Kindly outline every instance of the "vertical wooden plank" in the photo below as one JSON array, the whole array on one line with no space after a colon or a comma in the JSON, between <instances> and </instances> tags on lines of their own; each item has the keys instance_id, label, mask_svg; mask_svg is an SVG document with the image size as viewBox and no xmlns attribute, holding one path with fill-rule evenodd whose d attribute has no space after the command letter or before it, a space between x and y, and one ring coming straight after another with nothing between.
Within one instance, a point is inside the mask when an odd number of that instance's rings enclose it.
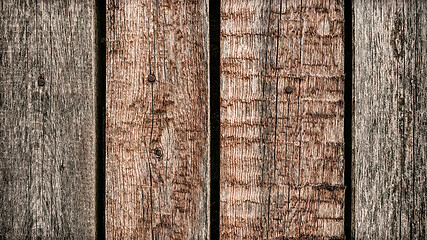
<instances>
[{"instance_id":1,"label":"vertical wooden plank","mask_svg":"<svg viewBox=\"0 0 427 240\"><path fill-rule=\"evenodd\" d=\"M403 71L403 60L398 62L397 58L401 58L402 49L400 44L391 46L392 42L401 40L399 35L402 27L402 5L398 6L396 2L392 3L386 0L381 2L361 1L354 1L354 19L355 23L354 30L354 116L354 135L353 139L354 147L354 213L355 238L371 238L399 238L400 209L392 206L398 206L400 195L396 188L400 188L399 151L396 147L400 146L399 139L398 120L398 90L402 82L399 78Z\"/></svg>"},{"instance_id":2,"label":"vertical wooden plank","mask_svg":"<svg viewBox=\"0 0 427 240\"><path fill-rule=\"evenodd\" d=\"M412 80L412 99L413 137L413 158L411 163L412 167L413 191L412 189L413 202L408 204L411 210L410 227L410 237L413 239L427 239L427 171L427 26L427 3L423 1L410 0L405 7L405 19L404 26L408 29L412 29L405 32L412 34L405 41L405 54L406 58L405 62L411 62L412 66L406 72L407 77Z\"/></svg>"},{"instance_id":3,"label":"vertical wooden plank","mask_svg":"<svg viewBox=\"0 0 427 240\"><path fill-rule=\"evenodd\" d=\"M358 0L353 2L354 20L354 55L353 96L354 106L353 129L353 208L353 238L358 239L376 239L380 238L405 239L426 239L426 233L426 164L426 133L425 129L426 101L426 29L426 4L419 1L370 1Z\"/></svg>"},{"instance_id":4,"label":"vertical wooden plank","mask_svg":"<svg viewBox=\"0 0 427 240\"><path fill-rule=\"evenodd\" d=\"M208 1L120 1L107 0L107 110L106 141L107 151L106 180L106 219L107 239L206 239L209 235L209 126L208 21Z\"/></svg>"},{"instance_id":5,"label":"vertical wooden plank","mask_svg":"<svg viewBox=\"0 0 427 240\"><path fill-rule=\"evenodd\" d=\"M266 1L254 0L236 1L230 0L221 2L221 209L221 239L320 238L344 238L343 220L344 186L343 169L344 69L343 34L343 1L288 1L276 0Z\"/></svg>"},{"instance_id":6,"label":"vertical wooden plank","mask_svg":"<svg viewBox=\"0 0 427 240\"><path fill-rule=\"evenodd\" d=\"M86 239L95 237L95 115L93 61L93 13L94 5L92 1L12 1L6 0L0 2L0 26L1 30L0 43L0 106L2 123L0 127L1 145L0 178L0 238L5 239L56 239L71 238Z\"/></svg>"}]
</instances>

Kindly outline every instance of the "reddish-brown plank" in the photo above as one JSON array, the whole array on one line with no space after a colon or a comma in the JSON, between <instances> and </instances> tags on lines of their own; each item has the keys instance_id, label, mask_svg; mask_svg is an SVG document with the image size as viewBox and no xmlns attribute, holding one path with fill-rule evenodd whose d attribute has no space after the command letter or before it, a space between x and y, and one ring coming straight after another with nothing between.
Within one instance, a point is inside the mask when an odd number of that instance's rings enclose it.
<instances>
[{"instance_id":1,"label":"reddish-brown plank","mask_svg":"<svg viewBox=\"0 0 427 240\"><path fill-rule=\"evenodd\" d=\"M221 239L344 238L344 177L343 137L344 99L343 2L338 0L326 1L230 0L221 2L221 185L220 230Z\"/></svg>"},{"instance_id":2,"label":"reddish-brown plank","mask_svg":"<svg viewBox=\"0 0 427 240\"><path fill-rule=\"evenodd\" d=\"M209 135L208 26L208 10L206 1L154 1L142 0L120 1L107 0L107 64L106 169L106 233L108 239L206 239L209 234Z\"/></svg>"}]
</instances>

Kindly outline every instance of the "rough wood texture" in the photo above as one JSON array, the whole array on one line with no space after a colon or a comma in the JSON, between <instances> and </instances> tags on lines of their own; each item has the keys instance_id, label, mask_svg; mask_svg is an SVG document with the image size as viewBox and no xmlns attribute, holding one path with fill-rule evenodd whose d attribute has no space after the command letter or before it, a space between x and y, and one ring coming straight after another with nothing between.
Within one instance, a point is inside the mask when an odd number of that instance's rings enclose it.
<instances>
[{"instance_id":1,"label":"rough wood texture","mask_svg":"<svg viewBox=\"0 0 427 240\"><path fill-rule=\"evenodd\" d=\"M1 146L0 169L0 239L86 239L95 237L95 132L93 60L93 3L89 1L24 1L2 0L0 4L0 113L1 120L0 129Z\"/></svg>"},{"instance_id":2,"label":"rough wood texture","mask_svg":"<svg viewBox=\"0 0 427 240\"><path fill-rule=\"evenodd\" d=\"M344 100L343 1L294 1L228 0L221 3L221 209L221 239L236 239L343 238L344 167L343 150Z\"/></svg>"},{"instance_id":3,"label":"rough wood texture","mask_svg":"<svg viewBox=\"0 0 427 240\"><path fill-rule=\"evenodd\" d=\"M107 108L106 143L107 147L106 184L106 219L107 239L206 239L209 233L209 132L208 29L208 6L206 1L114 1L108 0L107 5ZM155 81L149 77L150 73L155 76Z\"/></svg>"},{"instance_id":4,"label":"rough wood texture","mask_svg":"<svg viewBox=\"0 0 427 240\"><path fill-rule=\"evenodd\" d=\"M427 2L414 0L406 1L375 1L355 0L353 4L354 18L354 48L353 103L354 107L353 130L353 235L354 239L426 239L427 224L426 220L427 184L426 178L427 174L427 61Z\"/></svg>"}]
</instances>

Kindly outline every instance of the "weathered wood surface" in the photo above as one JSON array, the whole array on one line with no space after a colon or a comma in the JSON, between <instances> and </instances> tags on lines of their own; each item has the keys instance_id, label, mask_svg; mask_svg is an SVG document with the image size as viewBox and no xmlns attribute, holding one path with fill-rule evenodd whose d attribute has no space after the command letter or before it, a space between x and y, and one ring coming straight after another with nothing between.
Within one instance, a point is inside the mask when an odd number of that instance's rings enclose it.
<instances>
[{"instance_id":1,"label":"weathered wood surface","mask_svg":"<svg viewBox=\"0 0 427 240\"><path fill-rule=\"evenodd\" d=\"M108 1L107 3L107 96L106 141L107 150L106 169L106 223L107 239L206 239L209 235L209 132L208 29L208 1ZM155 75L155 81L151 83L150 74Z\"/></svg>"},{"instance_id":2,"label":"weathered wood surface","mask_svg":"<svg viewBox=\"0 0 427 240\"><path fill-rule=\"evenodd\" d=\"M0 129L1 144L0 171L0 239L86 239L95 237L95 132L93 60L93 1L24 1L2 0L0 4L0 113L1 120Z\"/></svg>"},{"instance_id":3,"label":"weathered wood surface","mask_svg":"<svg viewBox=\"0 0 427 240\"><path fill-rule=\"evenodd\" d=\"M343 238L344 196L343 159L344 91L343 1L293 1L229 0L221 2L221 209L221 219L220 230L222 239Z\"/></svg>"},{"instance_id":4,"label":"weathered wood surface","mask_svg":"<svg viewBox=\"0 0 427 240\"><path fill-rule=\"evenodd\" d=\"M354 107L353 128L353 238L358 239L426 239L427 223L427 183L426 179L427 173L427 68L427 2L414 0L406 1L375 1L355 0L353 4L354 18L354 52L353 103Z\"/></svg>"}]
</instances>

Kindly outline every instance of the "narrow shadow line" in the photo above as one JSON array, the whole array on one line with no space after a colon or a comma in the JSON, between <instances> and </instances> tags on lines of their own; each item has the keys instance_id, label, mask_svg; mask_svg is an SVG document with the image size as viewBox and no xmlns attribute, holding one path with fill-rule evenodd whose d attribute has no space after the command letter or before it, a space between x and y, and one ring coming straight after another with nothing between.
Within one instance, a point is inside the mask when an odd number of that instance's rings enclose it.
<instances>
[{"instance_id":1,"label":"narrow shadow line","mask_svg":"<svg viewBox=\"0 0 427 240\"><path fill-rule=\"evenodd\" d=\"M344 16L345 20L344 27L344 64L345 80L344 99L345 103L344 118L344 141L345 145L344 150L345 165L344 174L344 183L346 187L345 193L344 220L344 227L346 239L352 239L352 212L353 208L352 203L352 118L353 114L352 107L353 109L352 98L352 80L353 58L353 27L352 23L353 17L352 4L352 0L345 0L344 5Z\"/></svg>"},{"instance_id":2,"label":"narrow shadow line","mask_svg":"<svg viewBox=\"0 0 427 240\"><path fill-rule=\"evenodd\" d=\"M210 143L211 141L210 152L211 159L210 166L210 174L211 178L210 187L210 239L212 240L219 239L220 233L220 1L209 0L209 26L210 34L209 32L210 46L209 45L210 53L210 81L210 116L211 136Z\"/></svg>"},{"instance_id":3,"label":"narrow shadow line","mask_svg":"<svg viewBox=\"0 0 427 240\"><path fill-rule=\"evenodd\" d=\"M95 41L95 57L94 68L96 91L96 169L95 179L96 183L96 203L95 207L96 211L95 215L96 219L96 239L105 239L105 163L106 165L105 157L106 145L105 141L106 107L106 26L106 0L96 0L95 5L94 33Z\"/></svg>"}]
</instances>

